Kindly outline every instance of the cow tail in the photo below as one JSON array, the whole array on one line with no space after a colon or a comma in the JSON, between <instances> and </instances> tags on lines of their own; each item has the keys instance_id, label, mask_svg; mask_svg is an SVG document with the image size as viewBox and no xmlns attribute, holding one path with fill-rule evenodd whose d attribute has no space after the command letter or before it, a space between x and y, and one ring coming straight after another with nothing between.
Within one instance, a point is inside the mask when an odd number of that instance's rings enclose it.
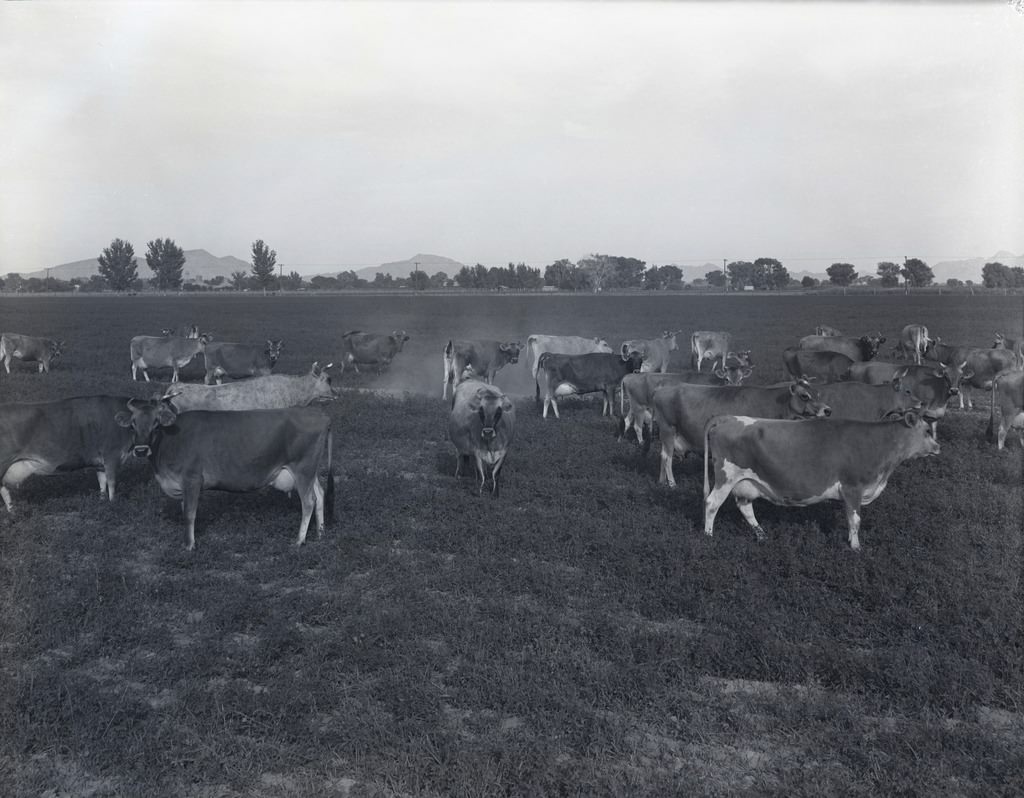
<instances>
[{"instance_id":1,"label":"cow tail","mask_svg":"<svg viewBox=\"0 0 1024 798\"><path fill-rule=\"evenodd\" d=\"M995 400L999 375L993 378L990 390L990 417L986 433L986 438L989 443L996 443L995 426Z\"/></svg>"},{"instance_id":2,"label":"cow tail","mask_svg":"<svg viewBox=\"0 0 1024 798\"><path fill-rule=\"evenodd\" d=\"M705 504L710 494L709 468L710 450L709 442L711 429L715 424L715 419L713 418L705 425L704 438L704 489L703 493Z\"/></svg>"},{"instance_id":3,"label":"cow tail","mask_svg":"<svg viewBox=\"0 0 1024 798\"><path fill-rule=\"evenodd\" d=\"M329 425L327 431L326 450L327 470L324 500L325 508L325 518L333 524L335 520L335 486L336 478L333 467L332 460L333 437L331 429Z\"/></svg>"},{"instance_id":4,"label":"cow tail","mask_svg":"<svg viewBox=\"0 0 1024 798\"><path fill-rule=\"evenodd\" d=\"M449 340L444 350L443 357L443 375L442 379L445 395L446 393L449 380L451 380L454 394L454 388L458 381L458 375L452 374L453 364L453 341Z\"/></svg>"},{"instance_id":5,"label":"cow tail","mask_svg":"<svg viewBox=\"0 0 1024 798\"><path fill-rule=\"evenodd\" d=\"M539 382L540 372L544 367L550 353L546 352L542 352L537 359L537 375L535 378L535 400L538 404L540 401L540 397Z\"/></svg>"},{"instance_id":6,"label":"cow tail","mask_svg":"<svg viewBox=\"0 0 1024 798\"><path fill-rule=\"evenodd\" d=\"M534 344L536 340L535 336L529 336L527 339L527 347L526 364L528 369L533 373L533 365L532 363L534 355Z\"/></svg>"}]
</instances>

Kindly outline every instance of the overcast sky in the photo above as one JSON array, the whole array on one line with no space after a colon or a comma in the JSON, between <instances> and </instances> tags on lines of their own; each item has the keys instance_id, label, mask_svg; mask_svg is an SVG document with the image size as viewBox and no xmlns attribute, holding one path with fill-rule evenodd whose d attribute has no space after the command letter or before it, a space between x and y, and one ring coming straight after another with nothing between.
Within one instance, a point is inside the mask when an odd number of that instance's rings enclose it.
<instances>
[{"instance_id":1,"label":"overcast sky","mask_svg":"<svg viewBox=\"0 0 1024 798\"><path fill-rule=\"evenodd\" d=\"M778 257L793 271L916 256L932 261L1024 251L1024 15L1009 3L440 3L73 3L0 4L0 275L94 257L117 236L131 241L141 261L148 240L169 236L182 246L250 260L250 242L262 237L288 269L311 273L381 264L423 252L492 265L523 261L537 266L598 251L664 264Z\"/></svg>"}]
</instances>

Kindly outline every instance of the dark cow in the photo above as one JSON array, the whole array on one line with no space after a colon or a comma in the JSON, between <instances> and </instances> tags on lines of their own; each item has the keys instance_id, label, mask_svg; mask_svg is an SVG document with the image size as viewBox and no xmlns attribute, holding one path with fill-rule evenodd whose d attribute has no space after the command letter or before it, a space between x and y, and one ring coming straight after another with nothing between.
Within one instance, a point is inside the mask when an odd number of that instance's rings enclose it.
<instances>
[{"instance_id":1,"label":"dark cow","mask_svg":"<svg viewBox=\"0 0 1024 798\"><path fill-rule=\"evenodd\" d=\"M62 471L96 468L101 496L114 500L118 468L132 452L132 435L115 424L114 416L128 401L127 397L87 396L47 402L0 404L0 493L8 511L12 510L11 490L33 474L47 475Z\"/></svg>"},{"instance_id":2,"label":"dark cow","mask_svg":"<svg viewBox=\"0 0 1024 798\"><path fill-rule=\"evenodd\" d=\"M388 367L397 353L401 352L405 342L411 339L402 329L387 335L352 331L345 333L342 337L342 369L350 365L359 373L358 365L373 365L377 367L378 374Z\"/></svg>"},{"instance_id":3,"label":"dark cow","mask_svg":"<svg viewBox=\"0 0 1024 798\"><path fill-rule=\"evenodd\" d=\"M215 381L218 385L222 384L222 377L240 378L270 375L280 355L284 343L280 340L267 340L266 346L228 342L209 342L205 348L205 356L206 372L204 381L208 386Z\"/></svg>"},{"instance_id":4,"label":"dark cow","mask_svg":"<svg viewBox=\"0 0 1024 798\"><path fill-rule=\"evenodd\" d=\"M12 358L17 358L25 362L38 362L38 373L49 372L51 363L60 357L66 342L40 337L35 337L13 333L1 333L0 338L0 359L3 363L5 370L9 375Z\"/></svg>"},{"instance_id":5,"label":"dark cow","mask_svg":"<svg viewBox=\"0 0 1024 798\"><path fill-rule=\"evenodd\" d=\"M186 324L175 328L166 328L162 330L161 335L165 337L177 337L198 339L200 335L200 331L197 325L193 324Z\"/></svg>"},{"instance_id":6,"label":"dark cow","mask_svg":"<svg viewBox=\"0 0 1024 798\"><path fill-rule=\"evenodd\" d=\"M619 354L594 353L581 355L562 355L545 352L540 356L538 378L538 396L542 390L544 399L542 416L546 419L549 406L553 408L555 417L559 419L559 414L556 397L602 391L604 401L601 415L611 415L614 392L624 376L639 370L642 360L638 353L634 353L624 360Z\"/></svg>"},{"instance_id":7,"label":"dark cow","mask_svg":"<svg viewBox=\"0 0 1024 798\"><path fill-rule=\"evenodd\" d=\"M624 418L619 437L624 437L630 428L633 428L638 442L643 446L645 454L649 449L650 435L645 438L643 431L645 426L650 427L653 419L652 406L654 391L666 384L689 384L714 386L727 385L738 385L752 373L752 368L744 365L733 358L718 364L711 373L692 371L665 374L645 372L627 375L622 379L621 388L622 406L621 411Z\"/></svg>"},{"instance_id":8,"label":"dark cow","mask_svg":"<svg viewBox=\"0 0 1024 798\"><path fill-rule=\"evenodd\" d=\"M491 384L496 373L507 364L517 364L522 345L517 342L503 342L492 340L449 340L445 347L443 355L443 389L442 398L446 398L449 386L454 388L467 368L471 367L474 374L483 379L486 383Z\"/></svg>"},{"instance_id":9,"label":"dark cow","mask_svg":"<svg viewBox=\"0 0 1024 798\"><path fill-rule=\"evenodd\" d=\"M819 386L819 399L831 408L833 418L841 418L850 420L879 421L894 412L900 413L910 410L921 410L922 402L896 378L890 383L886 385L869 385L857 382L847 382L827 383Z\"/></svg>"},{"instance_id":10,"label":"dark cow","mask_svg":"<svg viewBox=\"0 0 1024 798\"><path fill-rule=\"evenodd\" d=\"M141 369L146 382L150 381L147 368L173 368L172 383L179 380L179 369L185 366L197 355L205 350L206 345L212 338L207 334L203 334L197 339L174 337L137 336L131 339L130 350L132 377L133 381L137 379L137 371Z\"/></svg>"},{"instance_id":11,"label":"dark cow","mask_svg":"<svg viewBox=\"0 0 1024 798\"><path fill-rule=\"evenodd\" d=\"M811 351L799 349L795 347L789 347L783 351L783 359L787 370L794 379L805 379L813 381L830 382L835 382L848 379L849 371L854 362L851 358L838 352L828 351Z\"/></svg>"},{"instance_id":12,"label":"dark cow","mask_svg":"<svg viewBox=\"0 0 1024 798\"><path fill-rule=\"evenodd\" d=\"M327 371L332 363L321 369L315 362L307 375L268 375L222 385L211 386L180 383L175 386L169 399L178 413L196 410L209 410L230 411L298 407L330 402L340 394L333 388Z\"/></svg>"},{"instance_id":13,"label":"dark cow","mask_svg":"<svg viewBox=\"0 0 1024 798\"><path fill-rule=\"evenodd\" d=\"M816 327L815 332L816 336L837 337L841 337L842 333L837 329L833 327L821 324Z\"/></svg>"},{"instance_id":14,"label":"dark cow","mask_svg":"<svg viewBox=\"0 0 1024 798\"><path fill-rule=\"evenodd\" d=\"M226 412L197 411L177 414L168 398L161 400L129 400L116 417L117 423L131 431L136 456L149 458L161 488L168 497L181 500L186 523L187 550L195 548L195 523L200 495L203 490L216 489L233 492L250 492L271 486L286 493L297 491L302 509L297 545L304 542L311 517L315 511L318 537L323 535L326 493L331 492L331 420L318 408L296 408ZM319 483L320 473L326 474L327 488Z\"/></svg>"},{"instance_id":15,"label":"dark cow","mask_svg":"<svg viewBox=\"0 0 1024 798\"><path fill-rule=\"evenodd\" d=\"M945 414L949 400L959 395L962 380L973 376L972 372L963 370L966 364L954 365L908 365L874 361L857 363L850 370L850 379L870 385L884 385L896 382L920 401L930 423L933 436L937 438L937 423Z\"/></svg>"},{"instance_id":16,"label":"dark cow","mask_svg":"<svg viewBox=\"0 0 1024 798\"><path fill-rule=\"evenodd\" d=\"M727 356L732 347L732 336L730 332L716 331L695 331L691 336L691 366L699 372L703 359L708 359L712 365L717 360Z\"/></svg>"},{"instance_id":17,"label":"dark cow","mask_svg":"<svg viewBox=\"0 0 1024 798\"><path fill-rule=\"evenodd\" d=\"M912 357L916 365L920 365L922 357L933 340L929 337L927 326L919 324L908 324L901 331L899 340L893 350L900 356Z\"/></svg>"},{"instance_id":18,"label":"dark cow","mask_svg":"<svg viewBox=\"0 0 1024 798\"><path fill-rule=\"evenodd\" d=\"M662 444L659 483L675 487L672 465L673 454L683 455L689 450L700 451L703 445L704 427L713 416L725 414L749 415L753 417L783 419L830 415L831 409L818 398L818 388L803 380L776 386L729 386L713 387L681 384L665 386L654 391L652 404Z\"/></svg>"},{"instance_id":19,"label":"dark cow","mask_svg":"<svg viewBox=\"0 0 1024 798\"><path fill-rule=\"evenodd\" d=\"M531 334L527 340L527 364L536 383L538 373L540 356L547 351L554 354L577 355L595 353L612 353L612 349L604 339L540 334Z\"/></svg>"},{"instance_id":20,"label":"dark cow","mask_svg":"<svg viewBox=\"0 0 1024 798\"><path fill-rule=\"evenodd\" d=\"M1017 368L1024 368L1024 349L1022 349L1022 340L1009 338L1002 334L997 332L994 337L993 348L998 349L1005 349L1012 352L1016 359Z\"/></svg>"},{"instance_id":21,"label":"dark cow","mask_svg":"<svg viewBox=\"0 0 1024 798\"><path fill-rule=\"evenodd\" d=\"M999 451L1004 448L1007 434L1011 428L1017 430L1020 441L1024 446L1024 371L1015 370L1010 372L1004 372L993 380L991 391L990 421L987 430L987 438L990 443L995 442ZM998 432L995 428L995 410L998 405L1000 413Z\"/></svg>"},{"instance_id":22,"label":"dark cow","mask_svg":"<svg viewBox=\"0 0 1024 798\"><path fill-rule=\"evenodd\" d=\"M456 477L460 476L464 458L473 458L480 481L479 492L483 491L486 481L486 469L490 466L493 496L499 496L499 474L515 434L515 407L500 389L475 379L467 379L453 388L453 404L448 423L448 435L457 452Z\"/></svg>"},{"instance_id":23,"label":"dark cow","mask_svg":"<svg viewBox=\"0 0 1024 798\"><path fill-rule=\"evenodd\" d=\"M665 331L660 338L648 339L635 339L624 342L620 350L623 359L628 358L634 352L640 354L642 358L641 372L652 372L667 373L671 352L677 349L677 332Z\"/></svg>"},{"instance_id":24,"label":"dark cow","mask_svg":"<svg viewBox=\"0 0 1024 798\"><path fill-rule=\"evenodd\" d=\"M801 339L798 345L798 349L809 351L826 351L837 352L845 355L854 361L867 361L873 359L876 355L881 345L887 339L879 333L872 336L865 335L858 338L842 336L806 336Z\"/></svg>"},{"instance_id":25,"label":"dark cow","mask_svg":"<svg viewBox=\"0 0 1024 798\"><path fill-rule=\"evenodd\" d=\"M913 411L881 422L865 422L837 419L811 419L803 421L769 420L730 415L717 417L707 425L705 447L704 532L712 536L716 513L730 494L734 496L741 513L760 541L766 536L755 516L751 501L760 497L782 506L804 506L832 499L844 502L851 549L859 550L860 507L871 503L883 492L894 469L908 459L939 454L940 448L926 425ZM714 469L714 486L709 485L709 465Z\"/></svg>"},{"instance_id":26,"label":"dark cow","mask_svg":"<svg viewBox=\"0 0 1024 798\"><path fill-rule=\"evenodd\" d=\"M951 345L942 343L940 338L935 338L932 344L925 353L925 358L942 363L964 363L963 370L973 372L970 378L965 377L961 383L960 400L960 409L964 409L966 399L966 406L973 408L973 402L969 393L972 387L985 390L990 389L994 378L1001 372L1014 369L1016 365L1016 359L1012 351L1004 349L988 349L975 347Z\"/></svg>"}]
</instances>

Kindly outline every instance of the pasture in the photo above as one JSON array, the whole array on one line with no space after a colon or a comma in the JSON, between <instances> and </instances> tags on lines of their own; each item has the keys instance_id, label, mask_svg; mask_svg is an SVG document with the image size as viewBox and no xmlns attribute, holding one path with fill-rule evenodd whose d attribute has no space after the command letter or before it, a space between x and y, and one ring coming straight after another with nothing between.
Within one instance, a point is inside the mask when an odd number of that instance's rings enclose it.
<instances>
[{"instance_id":1,"label":"pasture","mask_svg":"<svg viewBox=\"0 0 1024 798\"><path fill-rule=\"evenodd\" d=\"M188 321L226 341L285 340L277 373L304 373L314 361L336 361L342 332L405 330L412 337L387 373L336 376L344 395L328 408L334 421L337 519L321 539L293 546L299 500L277 492L202 495L195 553L185 553L181 508L163 496L144 462L128 465L115 504L103 503L89 471L29 480L16 495L17 513L0 516L0 791L5 795L329 796L396 795L1010 795L1024 792L1024 557L1021 447L1014 435L1002 454L984 440L989 396L977 391L975 411L951 411L939 426L940 456L902 464L879 499L864 510L860 553L850 552L839 504L792 509L757 503L769 540L759 546L731 500L719 512L714 539L702 534L701 464L694 456L676 463L676 490L656 486L658 458L617 439L597 400L564 400L561 420L540 420L524 359L500 372L495 382L517 398L518 428L499 499L476 496L474 479L454 479L455 453L446 440L441 351L449 336L525 340L530 333L600 335L610 342L674 330L727 330L754 358L757 384L783 378L782 349L824 322L853 335L881 329L891 346L904 323L921 322L945 341L990 345L995 332L1021 336L1021 297L962 296L233 296L0 298L0 329L67 339L66 353L46 376L18 361L0 380L0 401L42 400L94 393L152 395L158 386L129 382L128 340ZM191 364L182 378L201 380L202 364Z\"/></svg>"}]
</instances>

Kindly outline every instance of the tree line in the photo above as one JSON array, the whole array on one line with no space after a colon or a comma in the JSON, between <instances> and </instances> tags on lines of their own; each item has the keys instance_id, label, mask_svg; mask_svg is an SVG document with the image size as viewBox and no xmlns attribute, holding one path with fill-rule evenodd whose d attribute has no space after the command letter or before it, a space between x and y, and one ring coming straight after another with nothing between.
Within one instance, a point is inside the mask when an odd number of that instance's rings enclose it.
<instances>
[{"instance_id":1,"label":"tree line","mask_svg":"<svg viewBox=\"0 0 1024 798\"><path fill-rule=\"evenodd\" d=\"M808 275L796 282L779 259L766 257L728 262L722 270L715 269L687 284L678 265L651 265L632 257L592 254L575 262L559 258L543 270L510 262L506 267L464 266L454 275L416 271L404 279L379 273L370 281L349 270L334 275L319 275L306 279L294 271L276 275L277 255L261 238L252 243L250 269L191 283L182 279L186 256L172 238L149 240L144 261L153 275L145 281L138 273L138 264L132 244L117 237L97 258L98 270L93 276L65 281L54 278L23 278L15 272L0 279L0 290L34 292L71 290L88 291L137 291L149 288L161 291L192 291L220 289L275 291L377 289L405 288L415 290L454 288L485 290L541 290L544 286L561 290L597 292L616 289L681 290L687 287L766 291L819 287L824 282ZM920 258L906 258L902 266L893 262L878 262L875 274L860 276L852 263L834 263L827 268L828 286L864 285L897 288L902 277L905 287L928 287L935 281L932 269ZM982 284L987 288L1024 288L1024 268L986 262L982 272ZM963 281L950 277L947 286L965 285Z\"/></svg>"}]
</instances>

